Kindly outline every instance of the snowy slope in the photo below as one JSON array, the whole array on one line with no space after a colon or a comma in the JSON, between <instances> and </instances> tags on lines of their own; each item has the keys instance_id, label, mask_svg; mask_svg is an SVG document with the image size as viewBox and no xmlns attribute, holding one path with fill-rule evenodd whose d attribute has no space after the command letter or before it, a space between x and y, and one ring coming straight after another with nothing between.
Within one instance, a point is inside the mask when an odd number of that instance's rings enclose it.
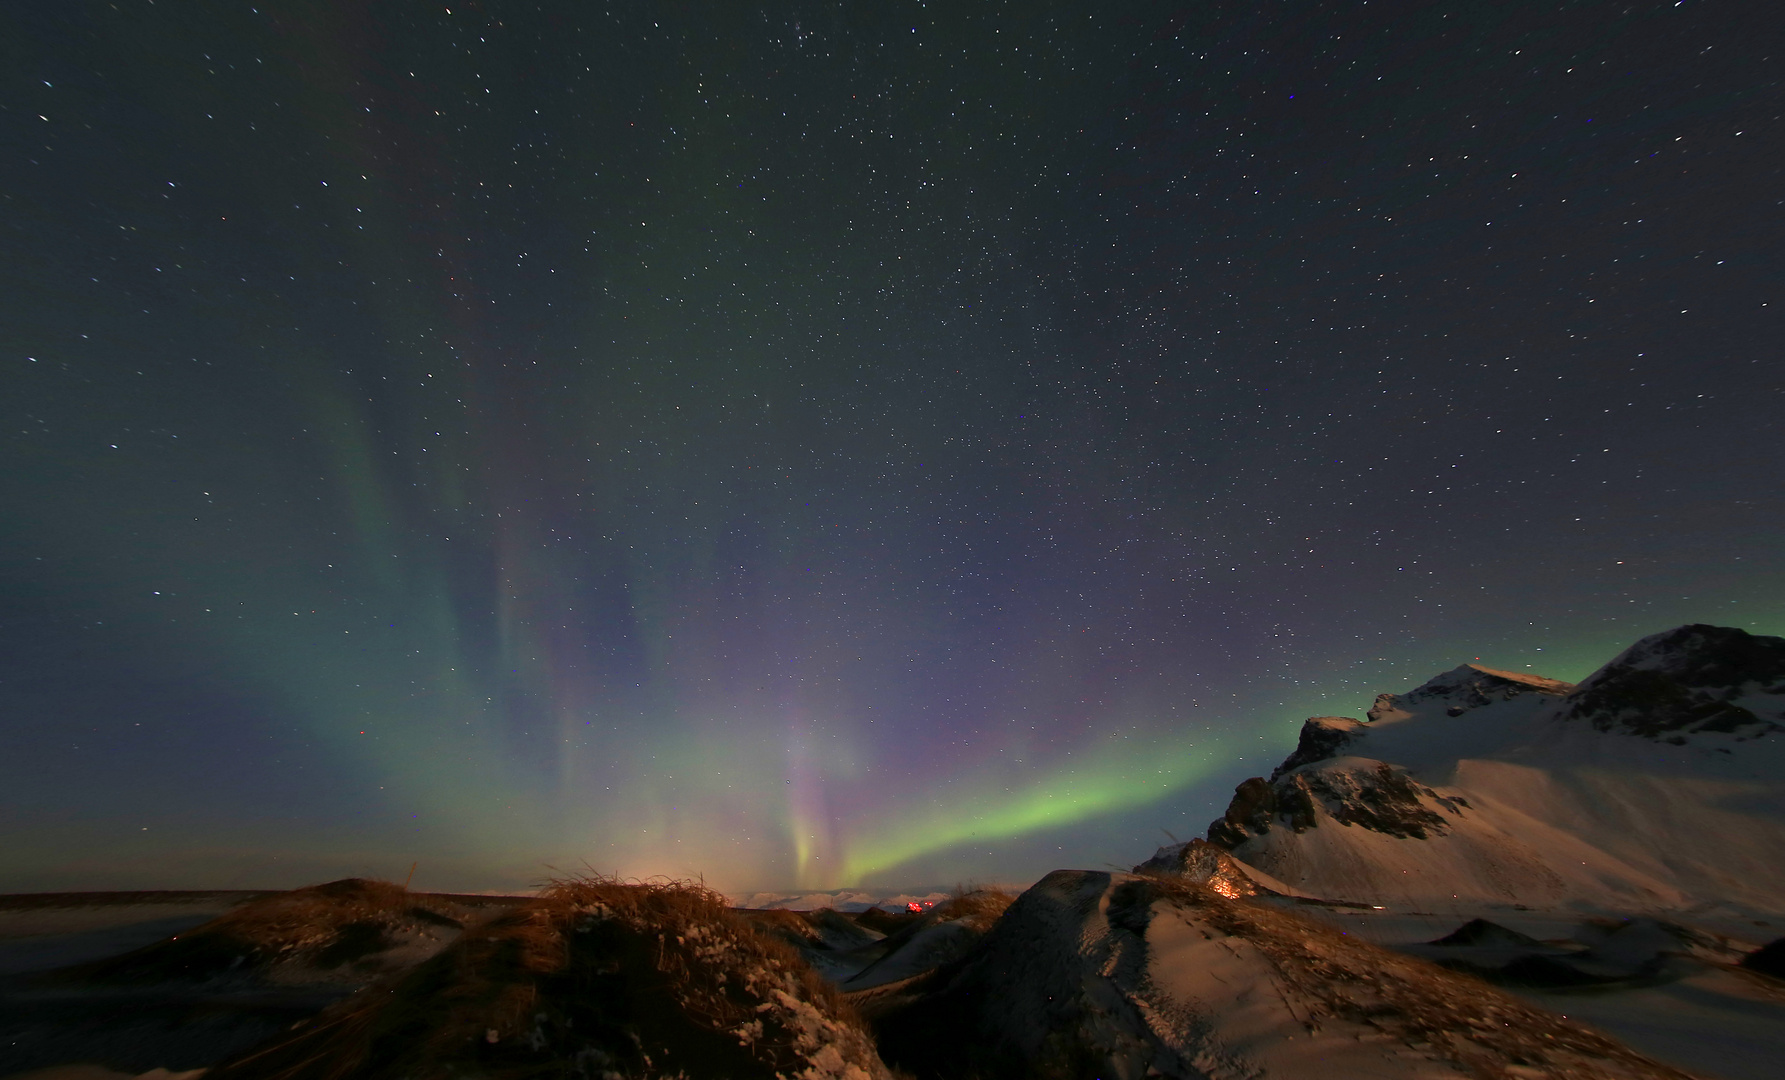
<instances>
[{"instance_id":1,"label":"snowy slope","mask_svg":"<svg viewBox=\"0 0 1785 1080\"><path fill-rule=\"evenodd\" d=\"M1318 895L1401 908L1451 908L1463 903L1642 910L1721 904L1758 912L1785 912L1785 750L1785 640L1709 626L1688 626L1643 639L1576 687L1540 677L1463 665L1404 695L1380 695L1365 720L1325 717L1308 720L1297 748L1271 778L1247 780L1208 839L1293 887Z\"/></svg>"},{"instance_id":2,"label":"snowy slope","mask_svg":"<svg viewBox=\"0 0 1785 1080\"><path fill-rule=\"evenodd\" d=\"M853 999L873 1021L887 1063L918 1076L1200 1077L1215 1080L1257 1080L1264 1077L1320 1077L1329 1080L1431 1080L1477 1076L1580 1078L1687 1078L1563 1017L1525 1005L1475 979L1375 947L1268 902L1234 899L1179 878L1062 870L1049 875L1021 896L983 941L963 958L892 992L871 992Z\"/></svg>"}]
</instances>

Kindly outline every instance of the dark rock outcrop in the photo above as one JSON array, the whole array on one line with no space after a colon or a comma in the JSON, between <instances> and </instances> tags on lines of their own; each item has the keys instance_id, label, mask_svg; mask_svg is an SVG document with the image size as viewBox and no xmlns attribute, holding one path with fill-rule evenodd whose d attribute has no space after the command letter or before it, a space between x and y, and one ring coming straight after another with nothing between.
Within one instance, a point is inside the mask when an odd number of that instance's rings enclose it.
<instances>
[{"instance_id":1,"label":"dark rock outcrop","mask_svg":"<svg viewBox=\"0 0 1785 1080\"><path fill-rule=\"evenodd\" d=\"M1228 850L1275 827L1287 827L1298 833L1316 826L1323 814L1339 824L1357 826L1401 838L1427 839L1430 835L1446 831L1446 821L1440 810L1456 815L1469 807L1462 798L1441 796L1432 789L1416 782L1403 770L1382 762L1360 762L1359 767L1287 773L1273 783L1256 777L1239 784L1224 816L1209 825L1208 841Z\"/></svg>"},{"instance_id":2,"label":"dark rock outcrop","mask_svg":"<svg viewBox=\"0 0 1785 1080\"><path fill-rule=\"evenodd\" d=\"M1300 732L1297 748L1271 773L1270 780L1274 782L1287 772L1306 764L1336 757L1366 731L1365 725L1356 718L1330 716L1308 718Z\"/></svg>"},{"instance_id":3,"label":"dark rock outcrop","mask_svg":"<svg viewBox=\"0 0 1785 1080\"><path fill-rule=\"evenodd\" d=\"M1261 777L1251 777L1237 786L1223 817L1211 823L1206 833L1209 843L1230 851L1252 837L1266 832L1286 816L1275 786ZM1290 818L1293 828L1295 820L1300 819L1300 831L1312 825L1312 806L1295 808L1299 812Z\"/></svg>"},{"instance_id":4,"label":"dark rock outcrop","mask_svg":"<svg viewBox=\"0 0 1785 1080\"><path fill-rule=\"evenodd\" d=\"M1785 979L1785 938L1780 938L1746 955L1740 962L1741 967L1780 979Z\"/></svg>"}]
</instances>

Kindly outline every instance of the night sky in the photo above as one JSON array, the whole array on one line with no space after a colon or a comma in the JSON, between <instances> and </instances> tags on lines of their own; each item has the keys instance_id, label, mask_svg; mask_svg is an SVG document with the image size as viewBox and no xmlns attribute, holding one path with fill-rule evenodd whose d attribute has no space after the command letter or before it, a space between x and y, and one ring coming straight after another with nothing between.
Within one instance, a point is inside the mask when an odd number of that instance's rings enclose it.
<instances>
[{"instance_id":1,"label":"night sky","mask_svg":"<svg viewBox=\"0 0 1785 1080\"><path fill-rule=\"evenodd\" d=\"M1785 323L1785 31L1769 2L710 3L72 0L0 8L0 889L286 886L362 873L457 890L520 887L557 869L692 876L731 890L1031 880L1056 866L1122 867L1207 826L1239 779L1270 770L1308 714L1351 714L1465 661L1577 680L1637 637L1692 620L1785 633Z\"/></svg>"}]
</instances>

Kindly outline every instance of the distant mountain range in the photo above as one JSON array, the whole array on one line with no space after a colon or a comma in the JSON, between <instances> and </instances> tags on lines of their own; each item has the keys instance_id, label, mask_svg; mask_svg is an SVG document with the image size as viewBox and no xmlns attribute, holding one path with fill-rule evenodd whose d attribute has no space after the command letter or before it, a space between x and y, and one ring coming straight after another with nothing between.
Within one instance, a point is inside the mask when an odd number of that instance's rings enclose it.
<instances>
[{"instance_id":1,"label":"distant mountain range","mask_svg":"<svg viewBox=\"0 0 1785 1080\"><path fill-rule=\"evenodd\" d=\"M1296 892L1401 909L1490 905L1620 910L1722 906L1764 913L1785 909L1785 639L1707 625L1687 625L1639 641L1579 684L1465 664L1402 695L1380 694L1363 719L1317 716L1306 721L1297 747L1268 778L1254 777L1239 785L1225 814L1210 825L1206 840Z\"/></svg>"}]
</instances>

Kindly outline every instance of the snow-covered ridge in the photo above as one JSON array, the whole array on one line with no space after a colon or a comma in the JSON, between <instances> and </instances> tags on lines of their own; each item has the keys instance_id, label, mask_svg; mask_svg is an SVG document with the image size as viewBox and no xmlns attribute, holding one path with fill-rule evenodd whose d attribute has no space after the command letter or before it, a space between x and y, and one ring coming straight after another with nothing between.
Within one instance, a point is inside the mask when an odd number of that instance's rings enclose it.
<instances>
[{"instance_id":1,"label":"snow-covered ridge","mask_svg":"<svg viewBox=\"0 0 1785 1080\"><path fill-rule=\"evenodd\" d=\"M1694 624L1643 639L1584 681L1571 696L1567 716L1588 721L1599 731L1619 730L1649 738L1661 738L1679 745L1693 732L1728 733L1742 740L1785 731L1779 721L1785 718L1785 639L1750 635L1741 630Z\"/></svg>"},{"instance_id":2,"label":"snow-covered ridge","mask_svg":"<svg viewBox=\"0 0 1785 1080\"><path fill-rule=\"evenodd\" d=\"M1402 695L1380 694L1363 721L1345 717L1310 718L1294 750L1272 774L1243 782L1207 840L1295 888L1331 898L1402 907L1477 904L1665 909L1715 902L1760 911L1785 910L1785 868L1768 854L1785 848L1785 640L1734 629L1693 625L1644 638L1579 685L1466 663Z\"/></svg>"},{"instance_id":3,"label":"snow-covered ridge","mask_svg":"<svg viewBox=\"0 0 1785 1080\"><path fill-rule=\"evenodd\" d=\"M1536 675L1504 671L1473 664L1465 664L1435 677L1404 695L1380 694L1367 714L1370 721L1405 718L1415 706L1442 706L1448 716L1457 716L1468 710L1528 694L1565 695L1574 689L1573 684Z\"/></svg>"}]
</instances>

